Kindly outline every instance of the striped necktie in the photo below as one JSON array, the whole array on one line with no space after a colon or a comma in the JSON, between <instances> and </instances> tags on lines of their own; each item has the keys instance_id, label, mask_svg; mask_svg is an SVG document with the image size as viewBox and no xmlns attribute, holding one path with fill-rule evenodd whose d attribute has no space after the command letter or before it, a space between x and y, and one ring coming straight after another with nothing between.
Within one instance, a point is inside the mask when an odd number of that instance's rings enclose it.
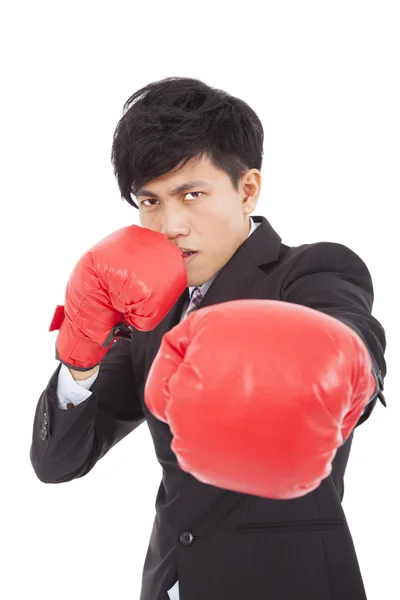
<instances>
[{"instance_id":1,"label":"striped necktie","mask_svg":"<svg viewBox=\"0 0 400 600\"><path fill-rule=\"evenodd\" d=\"M192 294L191 299L185 314L184 319L192 311L196 308L197 308L203 298L203 296L201 292L199 287L195 287Z\"/></svg>"}]
</instances>

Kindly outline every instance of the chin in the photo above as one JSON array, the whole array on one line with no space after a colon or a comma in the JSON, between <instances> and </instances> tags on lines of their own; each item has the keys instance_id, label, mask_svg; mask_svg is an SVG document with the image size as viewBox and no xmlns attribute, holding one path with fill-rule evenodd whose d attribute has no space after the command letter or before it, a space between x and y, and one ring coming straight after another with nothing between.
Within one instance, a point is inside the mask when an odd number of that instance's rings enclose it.
<instances>
[{"instance_id":1,"label":"chin","mask_svg":"<svg viewBox=\"0 0 400 600\"><path fill-rule=\"evenodd\" d=\"M192 278L188 278L188 283L187 287L194 287L203 285L204 281L197 279Z\"/></svg>"}]
</instances>

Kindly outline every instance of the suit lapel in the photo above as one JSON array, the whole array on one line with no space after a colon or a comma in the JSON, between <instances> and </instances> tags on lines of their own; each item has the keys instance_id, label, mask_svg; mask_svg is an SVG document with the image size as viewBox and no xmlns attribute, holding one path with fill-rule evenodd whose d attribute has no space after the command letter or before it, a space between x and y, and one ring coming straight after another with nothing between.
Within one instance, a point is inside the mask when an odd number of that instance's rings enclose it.
<instances>
[{"instance_id":1,"label":"suit lapel","mask_svg":"<svg viewBox=\"0 0 400 600\"><path fill-rule=\"evenodd\" d=\"M259 267L274 263L279 260L279 255L281 244L281 239L271 226L265 217L254 216L254 221L261 224L239 248L218 274L199 305L195 310L212 305L233 300L253 298L257 297L256 289L260 287L260 283L265 279L266 275Z\"/></svg>"}]
</instances>

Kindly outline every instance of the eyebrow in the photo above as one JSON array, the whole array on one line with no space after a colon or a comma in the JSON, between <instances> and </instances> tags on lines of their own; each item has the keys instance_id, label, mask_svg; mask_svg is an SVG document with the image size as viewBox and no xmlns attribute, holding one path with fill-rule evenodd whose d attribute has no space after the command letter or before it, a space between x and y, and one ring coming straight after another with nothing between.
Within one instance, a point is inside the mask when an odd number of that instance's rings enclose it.
<instances>
[{"instance_id":1,"label":"eyebrow","mask_svg":"<svg viewBox=\"0 0 400 600\"><path fill-rule=\"evenodd\" d=\"M192 189L196 187L205 187L210 188L212 187L210 183L204 180L189 180L180 185L173 189L170 193L171 196L175 196L185 191ZM136 197L143 196L150 196L158 199L158 195L148 189L140 188L135 195Z\"/></svg>"}]
</instances>

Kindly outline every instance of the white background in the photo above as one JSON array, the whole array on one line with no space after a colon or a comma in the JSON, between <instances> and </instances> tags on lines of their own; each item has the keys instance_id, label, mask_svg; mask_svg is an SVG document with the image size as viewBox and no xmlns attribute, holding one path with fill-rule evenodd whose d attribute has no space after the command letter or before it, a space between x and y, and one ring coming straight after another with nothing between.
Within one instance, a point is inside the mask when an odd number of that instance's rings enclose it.
<instances>
[{"instance_id":1,"label":"white background","mask_svg":"<svg viewBox=\"0 0 400 600\"><path fill-rule=\"evenodd\" d=\"M124 103L133 92L152 81L170 76L193 76L246 100L263 121L265 136L262 193L256 214L265 215L288 245L326 240L344 243L358 253L369 266L375 286L374 314L386 328L388 373L385 384L387 410L379 402L370 420L356 430L345 481L344 508L352 533L369 600L399 599L398 437L399 303L398 263L399 155L399 20L397 1L317 1L256 3L126 2L11 2L1 13L1 157L2 351L1 511L2 575L0 579L0 596L7 600L51 597L62 599L132 600L139 598L143 565L154 515L154 504L161 474L146 423L116 446L86 477L61 485L42 484L35 476L29 457L34 412L40 395L58 364L54 357L55 332L47 332L56 304L63 304L66 281L78 258L93 244L117 228L139 221L137 211L121 200L110 162L112 136Z\"/></svg>"}]
</instances>

